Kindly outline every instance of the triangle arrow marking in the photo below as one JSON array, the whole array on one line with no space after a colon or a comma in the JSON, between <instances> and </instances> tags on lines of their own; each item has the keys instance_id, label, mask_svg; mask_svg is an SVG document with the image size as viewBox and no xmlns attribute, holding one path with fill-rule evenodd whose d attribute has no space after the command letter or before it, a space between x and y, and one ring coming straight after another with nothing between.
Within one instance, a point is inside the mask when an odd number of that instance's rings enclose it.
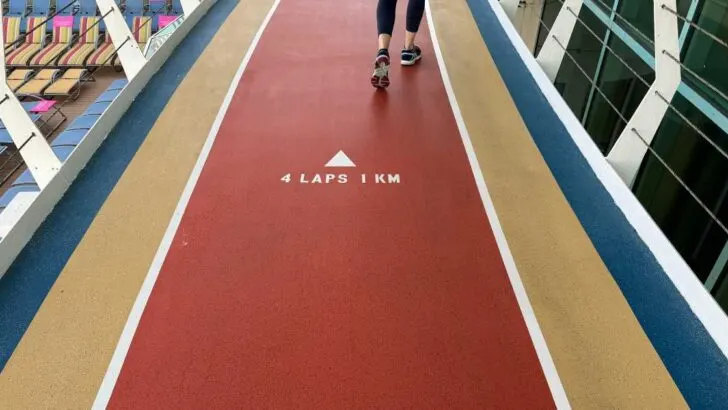
<instances>
[{"instance_id":1,"label":"triangle arrow marking","mask_svg":"<svg viewBox=\"0 0 728 410\"><path fill-rule=\"evenodd\" d=\"M332 157L329 162L324 167L357 167L353 162L344 152L340 150L337 154Z\"/></svg>"}]
</instances>

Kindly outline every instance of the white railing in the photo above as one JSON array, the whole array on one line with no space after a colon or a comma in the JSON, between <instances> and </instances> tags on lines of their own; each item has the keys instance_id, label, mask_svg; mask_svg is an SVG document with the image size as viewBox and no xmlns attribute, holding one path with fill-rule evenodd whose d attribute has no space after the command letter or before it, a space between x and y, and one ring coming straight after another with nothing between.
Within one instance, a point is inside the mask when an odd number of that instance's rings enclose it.
<instances>
[{"instance_id":1,"label":"white railing","mask_svg":"<svg viewBox=\"0 0 728 410\"><path fill-rule=\"evenodd\" d=\"M728 96L683 63L680 52L684 45L688 29L694 29L728 51L728 42L712 34L693 22L697 3L703 0L694 0L686 16L678 14L675 0L653 0L654 30L651 36L642 32L617 12L617 5L607 5L604 0L552 0L561 4L558 14L550 27L540 18L540 23L548 33L542 47L530 68L535 77L551 83L547 87L541 84L542 89L547 89L553 107L568 108L553 85L564 59L568 59L584 76L625 125L611 150L604 157L590 138L588 145L580 139L587 134L571 111L567 127L592 167L609 168L625 183L615 187L606 176L601 180L629 221L651 250L669 277L724 353L728 357L728 334L725 330L727 316L710 295L728 262L728 241L725 245L707 279L702 283L631 192L635 177L648 152L710 217L715 226L728 235L728 228L683 179L651 145L659 126L669 112L676 116L727 161L728 153L689 118L671 103L677 92L719 127L728 133L727 118L682 79L688 75L718 97L728 101ZM594 72L587 72L568 48L573 33L577 24L597 40L606 52L620 61L625 68L648 89L635 112L628 119L600 88ZM655 70L655 81L649 82L608 44L609 34L614 35L636 53L638 57ZM607 28L607 35L599 35L578 16L586 6ZM641 43L634 40L633 35L639 36L654 49L647 52ZM683 22L683 28L679 30L679 22ZM502 4L513 0L501 0Z\"/></svg>"},{"instance_id":2,"label":"white railing","mask_svg":"<svg viewBox=\"0 0 728 410\"><path fill-rule=\"evenodd\" d=\"M184 15L180 15L171 22L159 30L152 36L147 44L143 53L146 58L150 58L152 54L158 50L164 42L171 37L174 32L185 20Z\"/></svg>"}]
</instances>

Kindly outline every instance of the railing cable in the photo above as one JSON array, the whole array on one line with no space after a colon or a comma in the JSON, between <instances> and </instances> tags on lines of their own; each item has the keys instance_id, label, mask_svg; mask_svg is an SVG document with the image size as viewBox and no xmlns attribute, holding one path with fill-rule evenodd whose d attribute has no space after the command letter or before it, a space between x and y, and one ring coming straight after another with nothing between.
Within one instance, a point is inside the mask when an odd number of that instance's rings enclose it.
<instances>
[{"instance_id":1,"label":"railing cable","mask_svg":"<svg viewBox=\"0 0 728 410\"><path fill-rule=\"evenodd\" d=\"M728 229L717 216L672 169L667 163L635 128L631 128L630 131L637 136L647 149L685 190L723 231L728 235ZM576 60L567 49L556 36L552 35L552 37L559 47L563 49L565 54L585 77L616 114L626 126L629 122L622 112L616 107L596 83L596 82ZM675 108L658 92L655 93L671 107L682 119L702 135L705 135L681 113ZM633 70L620 58L620 61L631 70L634 75L645 83L649 87L645 80ZM539 19L541 25L548 31L550 30L543 21ZM722 149L716 147L724 156L728 157ZM715 146L711 139L705 138ZM615 52L609 48L608 48L613 54Z\"/></svg>"}]
</instances>

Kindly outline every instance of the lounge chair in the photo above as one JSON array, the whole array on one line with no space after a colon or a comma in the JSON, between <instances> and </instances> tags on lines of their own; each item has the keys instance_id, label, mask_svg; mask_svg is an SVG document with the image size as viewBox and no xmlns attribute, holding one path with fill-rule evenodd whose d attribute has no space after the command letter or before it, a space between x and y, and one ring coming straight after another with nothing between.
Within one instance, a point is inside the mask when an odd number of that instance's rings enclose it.
<instances>
[{"instance_id":1,"label":"lounge chair","mask_svg":"<svg viewBox=\"0 0 728 410\"><path fill-rule=\"evenodd\" d=\"M65 131L76 130L89 130L96 122L101 115L85 115L85 114L75 118L71 124L66 127Z\"/></svg>"},{"instance_id":2,"label":"lounge chair","mask_svg":"<svg viewBox=\"0 0 728 410\"><path fill-rule=\"evenodd\" d=\"M15 92L20 87L31 79L34 70L28 69L17 69L11 72L7 78L7 83L10 89Z\"/></svg>"},{"instance_id":3,"label":"lounge chair","mask_svg":"<svg viewBox=\"0 0 728 410\"><path fill-rule=\"evenodd\" d=\"M26 0L10 0L7 14L4 15L8 16L17 17L22 17L26 15L28 11L27 4Z\"/></svg>"},{"instance_id":4,"label":"lounge chair","mask_svg":"<svg viewBox=\"0 0 728 410\"><path fill-rule=\"evenodd\" d=\"M181 4L181 0L172 0L171 5L171 10L172 14L180 15L184 15L183 9Z\"/></svg>"},{"instance_id":5,"label":"lounge chair","mask_svg":"<svg viewBox=\"0 0 728 410\"><path fill-rule=\"evenodd\" d=\"M4 16L2 20L3 28L3 32L5 44L4 45L5 48L14 48L17 46L16 42L20 37L20 33L21 17L12 17Z\"/></svg>"},{"instance_id":6,"label":"lounge chair","mask_svg":"<svg viewBox=\"0 0 728 410\"><path fill-rule=\"evenodd\" d=\"M42 69L32 79L16 90L16 94L21 95L41 95L46 88L58 77L60 70L56 69Z\"/></svg>"},{"instance_id":7,"label":"lounge chair","mask_svg":"<svg viewBox=\"0 0 728 410\"><path fill-rule=\"evenodd\" d=\"M108 90L101 94L96 100L96 102L109 103L115 100L115 99L121 91L117 89L113 90Z\"/></svg>"},{"instance_id":8,"label":"lounge chair","mask_svg":"<svg viewBox=\"0 0 728 410\"><path fill-rule=\"evenodd\" d=\"M115 50L110 34L106 34L104 40L98 48L91 53L86 61L86 66L91 67L106 66L110 66L119 60L114 56Z\"/></svg>"},{"instance_id":9,"label":"lounge chair","mask_svg":"<svg viewBox=\"0 0 728 410\"><path fill-rule=\"evenodd\" d=\"M29 16L37 17L39 16L46 17L50 14L51 4L51 0L32 0L32 10Z\"/></svg>"},{"instance_id":10,"label":"lounge chair","mask_svg":"<svg viewBox=\"0 0 728 410\"><path fill-rule=\"evenodd\" d=\"M45 29L46 24L43 17L27 17L27 26L25 41L14 50L6 55L6 62L8 66L13 67L26 66L32 57L43 48L46 36Z\"/></svg>"},{"instance_id":11,"label":"lounge chair","mask_svg":"<svg viewBox=\"0 0 728 410\"><path fill-rule=\"evenodd\" d=\"M98 17L81 17L78 42L59 59L57 64L62 67L82 67L88 58L96 49L99 38L99 30Z\"/></svg>"},{"instance_id":12,"label":"lounge chair","mask_svg":"<svg viewBox=\"0 0 728 410\"><path fill-rule=\"evenodd\" d=\"M120 91L125 88L128 84L128 80L126 79L119 79L113 81L106 91Z\"/></svg>"},{"instance_id":13,"label":"lounge chair","mask_svg":"<svg viewBox=\"0 0 728 410\"><path fill-rule=\"evenodd\" d=\"M87 132L86 130L77 129L75 130L66 130L61 133L51 142L51 147L60 147L64 146L69 147L76 147L85 136Z\"/></svg>"},{"instance_id":14,"label":"lounge chair","mask_svg":"<svg viewBox=\"0 0 728 410\"><path fill-rule=\"evenodd\" d=\"M117 56L113 56L116 51L110 36L107 31L103 43L95 51L91 53L86 61L86 66L90 67L105 66L120 66L121 64ZM133 16L131 20L132 21L131 28L132 33L142 52L152 34L151 17L147 16Z\"/></svg>"},{"instance_id":15,"label":"lounge chair","mask_svg":"<svg viewBox=\"0 0 728 410\"><path fill-rule=\"evenodd\" d=\"M32 0L31 10L29 14L30 17L36 17L41 19L41 21L47 19L50 14L51 6L51 0ZM46 25L45 30L46 33L52 33L52 25Z\"/></svg>"},{"instance_id":16,"label":"lounge chair","mask_svg":"<svg viewBox=\"0 0 728 410\"><path fill-rule=\"evenodd\" d=\"M91 115L99 115L103 114L110 104L110 102L99 102L98 100L88 107L84 113L84 114Z\"/></svg>"},{"instance_id":17,"label":"lounge chair","mask_svg":"<svg viewBox=\"0 0 728 410\"><path fill-rule=\"evenodd\" d=\"M55 16L53 19L53 33L51 43L47 45L30 59L29 66L43 67L58 59L70 45L73 38L73 16Z\"/></svg>"},{"instance_id":18,"label":"lounge chair","mask_svg":"<svg viewBox=\"0 0 728 410\"><path fill-rule=\"evenodd\" d=\"M143 51L152 34L152 18L149 16L136 16L133 20L132 28L132 32L138 44L140 49Z\"/></svg>"},{"instance_id":19,"label":"lounge chair","mask_svg":"<svg viewBox=\"0 0 728 410\"><path fill-rule=\"evenodd\" d=\"M81 83L87 75L87 69L68 69L61 77L55 81L47 88L45 90L43 94L46 96L69 96L73 95L75 97L80 87Z\"/></svg>"}]
</instances>

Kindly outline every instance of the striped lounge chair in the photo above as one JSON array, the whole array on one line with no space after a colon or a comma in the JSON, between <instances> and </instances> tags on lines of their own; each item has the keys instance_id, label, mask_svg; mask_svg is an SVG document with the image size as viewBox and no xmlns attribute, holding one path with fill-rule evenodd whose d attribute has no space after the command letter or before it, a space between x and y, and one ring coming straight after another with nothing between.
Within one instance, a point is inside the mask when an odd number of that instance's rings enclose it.
<instances>
[{"instance_id":1,"label":"striped lounge chair","mask_svg":"<svg viewBox=\"0 0 728 410\"><path fill-rule=\"evenodd\" d=\"M111 36L107 33L102 44L91 54L86 62L86 66L92 67L104 65L106 66L121 65L117 57L111 57L116 51L112 41ZM135 16L132 21L132 26L131 30L142 52L152 33L151 24L151 17L147 16Z\"/></svg>"},{"instance_id":2,"label":"striped lounge chair","mask_svg":"<svg viewBox=\"0 0 728 410\"><path fill-rule=\"evenodd\" d=\"M132 28L132 32L138 44L143 53L143 51L152 34L152 17L148 16L136 16L133 20Z\"/></svg>"},{"instance_id":3,"label":"striped lounge chair","mask_svg":"<svg viewBox=\"0 0 728 410\"><path fill-rule=\"evenodd\" d=\"M44 90L43 94L46 96L69 96L74 99L78 97L82 82L87 76L87 68L72 68L63 73L63 75Z\"/></svg>"},{"instance_id":4,"label":"striped lounge chair","mask_svg":"<svg viewBox=\"0 0 728 410\"><path fill-rule=\"evenodd\" d=\"M115 49L110 35L106 33L104 40L100 46L91 53L86 61L86 65L90 67L101 66L101 65L110 66L115 57L111 57L115 54Z\"/></svg>"},{"instance_id":5,"label":"striped lounge chair","mask_svg":"<svg viewBox=\"0 0 728 410\"><path fill-rule=\"evenodd\" d=\"M99 30L98 17L81 17L79 32L80 38L76 44L58 60L58 65L62 67L82 67L90 55L95 52L100 36Z\"/></svg>"},{"instance_id":6,"label":"striped lounge chair","mask_svg":"<svg viewBox=\"0 0 728 410\"><path fill-rule=\"evenodd\" d=\"M31 58L29 65L39 67L44 66L58 59L70 45L73 37L73 16L57 16L53 18L53 33L51 43L49 44ZM62 22L70 23L64 27Z\"/></svg>"},{"instance_id":7,"label":"striped lounge chair","mask_svg":"<svg viewBox=\"0 0 728 410\"><path fill-rule=\"evenodd\" d=\"M6 80L9 88L14 92L24 84L30 80L33 74L33 70L29 69L17 69L10 73Z\"/></svg>"},{"instance_id":8,"label":"striped lounge chair","mask_svg":"<svg viewBox=\"0 0 728 410\"><path fill-rule=\"evenodd\" d=\"M25 41L19 47L7 54L6 59L7 65L13 67L26 66L30 60L36 53L42 49L45 41L46 33L46 24L43 17L27 17L27 26Z\"/></svg>"},{"instance_id":9,"label":"striped lounge chair","mask_svg":"<svg viewBox=\"0 0 728 410\"><path fill-rule=\"evenodd\" d=\"M19 39L20 35L20 31L21 17L3 17L2 22L4 39L6 48L15 43Z\"/></svg>"},{"instance_id":10,"label":"striped lounge chair","mask_svg":"<svg viewBox=\"0 0 728 410\"><path fill-rule=\"evenodd\" d=\"M45 89L55 81L61 71L57 69L42 69L29 81L16 90L16 95L41 95Z\"/></svg>"}]
</instances>

